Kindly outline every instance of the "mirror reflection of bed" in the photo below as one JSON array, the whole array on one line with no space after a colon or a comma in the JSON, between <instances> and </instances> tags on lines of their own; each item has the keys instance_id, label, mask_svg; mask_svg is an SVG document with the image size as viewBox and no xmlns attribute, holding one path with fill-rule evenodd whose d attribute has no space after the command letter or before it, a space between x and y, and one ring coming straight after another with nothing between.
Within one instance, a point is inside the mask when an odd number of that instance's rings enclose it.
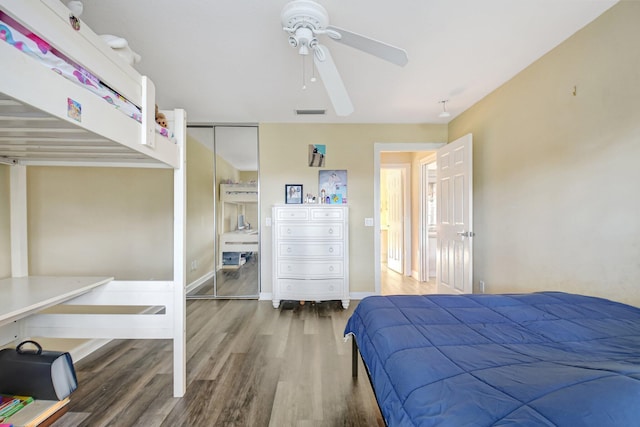
<instances>
[{"instance_id":1,"label":"mirror reflection of bed","mask_svg":"<svg viewBox=\"0 0 640 427\"><path fill-rule=\"evenodd\" d=\"M246 183L225 183L219 185L219 203L220 225L218 243L218 267L216 275L216 296L240 297L257 295L257 283L259 259L259 235L257 227L259 223L258 216L258 188L256 182L250 181Z\"/></svg>"},{"instance_id":2,"label":"mirror reflection of bed","mask_svg":"<svg viewBox=\"0 0 640 427\"><path fill-rule=\"evenodd\" d=\"M260 236L258 178L258 146L256 126L226 125L213 125L206 128L208 136L211 140L214 162L214 209L214 242L210 242L213 248L213 269L210 273L210 278L189 293L189 297L202 298L246 298L257 299L259 295L259 273L260 269L259 244ZM200 126L199 133L203 134L203 126Z\"/></svg>"}]
</instances>

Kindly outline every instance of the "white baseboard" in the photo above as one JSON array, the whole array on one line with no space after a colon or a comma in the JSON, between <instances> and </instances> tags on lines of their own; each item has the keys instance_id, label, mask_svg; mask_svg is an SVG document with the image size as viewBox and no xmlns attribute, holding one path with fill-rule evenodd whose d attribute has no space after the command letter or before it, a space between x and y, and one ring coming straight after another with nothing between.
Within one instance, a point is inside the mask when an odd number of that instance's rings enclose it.
<instances>
[{"instance_id":1,"label":"white baseboard","mask_svg":"<svg viewBox=\"0 0 640 427\"><path fill-rule=\"evenodd\" d=\"M355 300L361 300L365 298L365 297L377 295L379 295L374 292L351 292L350 295L350 299Z\"/></svg>"},{"instance_id":2,"label":"white baseboard","mask_svg":"<svg viewBox=\"0 0 640 427\"><path fill-rule=\"evenodd\" d=\"M209 280L212 279L215 273L214 271L210 271L204 275L194 281L190 283L186 286L186 293L188 294L202 285Z\"/></svg>"},{"instance_id":3,"label":"white baseboard","mask_svg":"<svg viewBox=\"0 0 640 427\"><path fill-rule=\"evenodd\" d=\"M269 301L273 299L273 294L270 292L261 292L259 295L259 300L262 301Z\"/></svg>"},{"instance_id":4,"label":"white baseboard","mask_svg":"<svg viewBox=\"0 0 640 427\"><path fill-rule=\"evenodd\" d=\"M111 341L110 339L92 339L84 342L78 346L70 350L69 352L71 355L74 362L81 360L93 352L99 349Z\"/></svg>"}]
</instances>

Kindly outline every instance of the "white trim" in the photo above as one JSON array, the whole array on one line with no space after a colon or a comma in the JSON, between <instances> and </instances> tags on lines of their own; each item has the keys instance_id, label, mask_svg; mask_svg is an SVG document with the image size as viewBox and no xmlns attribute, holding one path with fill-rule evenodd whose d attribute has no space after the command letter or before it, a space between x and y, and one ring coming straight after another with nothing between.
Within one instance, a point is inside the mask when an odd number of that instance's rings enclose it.
<instances>
[{"instance_id":1,"label":"white trim","mask_svg":"<svg viewBox=\"0 0 640 427\"><path fill-rule=\"evenodd\" d=\"M186 265L187 261L186 250L186 198L187 190L186 185L187 181L186 166L187 151L186 130L186 114L184 110L175 110L173 117L167 118L174 121L174 127L176 131L177 143L180 149L178 168L174 170L174 244L173 265L174 299L173 328L173 397L183 397L186 391Z\"/></svg>"},{"instance_id":2,"label":"white trim","mask_svg":"<svg viewBox=\"0 0 640 427\"><path fill-rule=\"evenodd\" d=\"M28 235L27 196L26 167L21 165L15 165L10 167L10 228L11 232L10 236L11 246L11 273L12 277L24 277L28 276Z\"/></svg>"},{"instance_id":3,"label":"white trim","mask_svg":"<svg viewBox=\"0 0 640 427\"><path fill-rule=\"evenodd\" d=\"M113 340L109 339L91 339L69 350L73 361L77 362L81 360L90 354L99 349L107 344Z\"/></svg>"},{"instance_id":4,"label":"white trim","mask_svg":"<svg viewBox=\"0 0 640 427\"><path fill-rule=\"evenodd\" d=\"M350 295L350 299L353 300L361 300L365 298L370 296L379 295L379 292L374 293L370 292L351 292Z\"/></svg>"},{"instance_id":5,"label":"white trim","mask_svg":"<svg viewBox=\"0 0 640 427\"><path fill-rule=\"evenodd\" d=\"M381 153L386 151L393 152L435 151L447 144L444 142L428 142L426 143L374 143L374 202L373 206L374 226L374 276L375 294L381 294L381 274L380 243L380 181Z\"/></svg>"},{"instance_id":6,"label":"white trim","mask_svg":"<svg viewBox=\"0 0 640 427\"><path fill-rule=\"evenodd\" d=\"M171 169L171 167L165 164L159 163L150 163L135 161L122 161L118 162L112 161L106 162L98 160L91 162L84 160L75 161L71 160L57 160L53 161L47 160L42 160L20 159L17 164L28 166L51 166L74 167L118 167L160 169Z\"/></svg>"},{"instance_id":7,"label":"white trim","mask_svg":"<svg viewBox=\"0 0 640 427\"><path fill-rule=\"evenodd\" d=\"M186 286L186 293L187 295L197 289L202 285L213 278L215 274L215 271L211 271L193 281Z\"/></svg>"},{"instance_id":8,"label":"white trim","mask_svg":"<svg viewBox=\"0 0 640 427\"><path fill-rule=\"evenodd\" d=\"M260 292L259 297L259 301L272 301L273 297L273 296L272 292Z\"/></svg>"}]
</instances>

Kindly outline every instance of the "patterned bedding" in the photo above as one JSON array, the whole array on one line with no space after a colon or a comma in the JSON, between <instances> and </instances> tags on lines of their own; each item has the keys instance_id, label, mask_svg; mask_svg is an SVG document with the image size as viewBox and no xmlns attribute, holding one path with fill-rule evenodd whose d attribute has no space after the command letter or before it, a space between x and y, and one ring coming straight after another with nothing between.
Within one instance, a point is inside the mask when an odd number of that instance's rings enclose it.
<instances>
[{"instance_id":1,"label":"patterned bedding","mask_svg":"<svg viewBox=\"0 0 640 427\"><path fill-rule=\"evenodd\" d=\"M450 295L369 297L362 300L347 323L345 333L354 336L367 369L383 416L389 426L623 426L640 425L640 309L598 298L555 292L529 294L497 295Z\"/></svg>"},{"instance_id":2,"label":"patterned bedding","mask_svg":"<svg viewBox=\"0 0 640 427\"><path fill-rule=\"evenodd\" d=\"M45 41L33 33L29 32L8 16L0 11L0 38L36 60L41 64L49 68L60 75L99 96L119 111L138 122L142 122L142 116L139 108L103 83L95 76L85 69L74 64L54 49ZM175 138L170 130L156 124L156 131L175 142Z\"/></svg>"}]
</instances>

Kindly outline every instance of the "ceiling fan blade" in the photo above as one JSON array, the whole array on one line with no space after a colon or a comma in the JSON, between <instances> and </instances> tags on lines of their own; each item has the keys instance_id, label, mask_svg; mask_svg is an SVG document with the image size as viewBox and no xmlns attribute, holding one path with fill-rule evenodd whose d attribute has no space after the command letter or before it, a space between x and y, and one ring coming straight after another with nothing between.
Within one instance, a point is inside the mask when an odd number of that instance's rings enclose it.
<instances>
[{"instance_id":1,"label":"ceiling fan blade","mask_svg":"<svg viewBox=\"0 0 640 427\"><path fill-rule=\"evenodd\" d=\"M338 42L352 47L380 58L400 66L406 65L408 61L407 52L403 49L345 30L334 26L329 26L326 28L328 36Z\"/></svg>"},{"instance_id":2,"label":"ceiling fan blade","mask_svg":"<svg viewBox=\"0 0 640 427\"><path fill-rule=\"evenodd\" d=\"M354 110L354 109L341 77L327 48L321 45L318 45L313 48L320 52L314 52L314 63L326 89L335 111L338 116L349 116Z\"/></svg>"}]
</instances>

